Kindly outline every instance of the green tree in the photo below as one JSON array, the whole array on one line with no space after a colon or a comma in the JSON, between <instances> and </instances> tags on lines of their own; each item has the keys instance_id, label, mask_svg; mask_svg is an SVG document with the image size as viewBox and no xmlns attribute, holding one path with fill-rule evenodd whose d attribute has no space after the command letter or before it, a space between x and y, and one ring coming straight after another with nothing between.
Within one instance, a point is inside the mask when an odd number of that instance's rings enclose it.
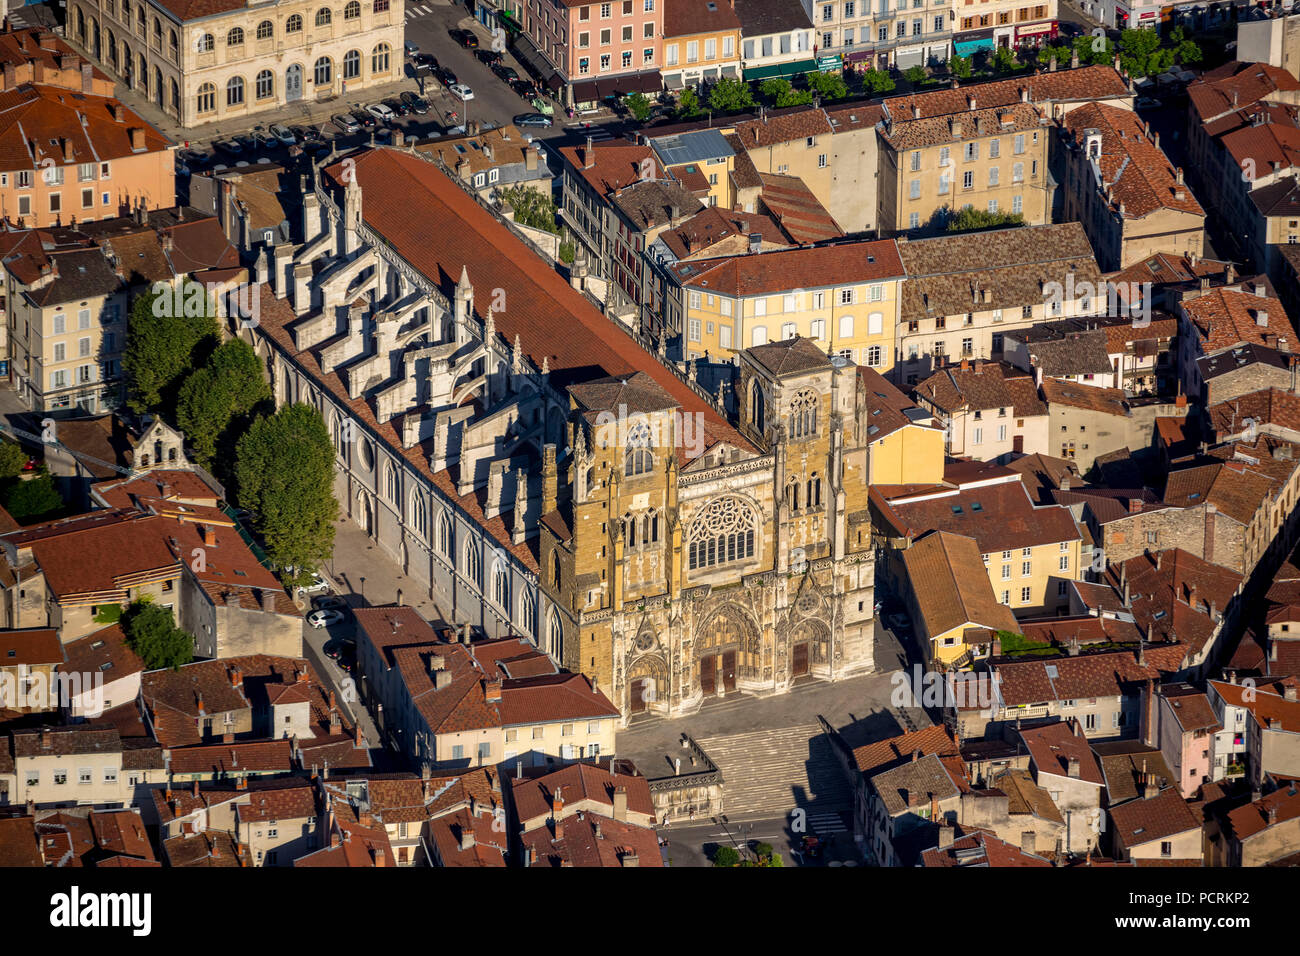
<instances>
[{"instance_id":1,"label":"green tree","mask_svg":"<svg viewBox=\"0 0 1300 956\"><path fill-rule=\"evenodd\" d=\"M994 213L968 206L963 208L950 218L947 225L947 231L956 233L978 231L1015 226L1023 226L1025 222L1022 214L999 212Z\"/></svg>"},{"instance_id":2,"label":"green tree","mask_svg":"<svg viewBox=\"0 0 1300 956\"><path fill-rule=\"evenodd\" d=\"M950 58L948 65L952 75L960 79L967 79L971 77L973 72L971 58L966 56L955 55Z\"/></svg>"},{"instance_id":3,"label":"green tree","mask_svg":"<svg viewBox=\"0 0 1300 956\"><path fill-rule=\"evenodd\" d=\"M1184 65L1193 65L1202 62L1204 56L1200 45L1187 37L1184 28L1180 26L1173 29L1169 34L1168 43L1174 53L1175 62Z\"/></svg>"},{"instance_id":4,"label":"green tree","mask_svg":"<svg viewBox=\"0 0 1300 956\"><path fill-rule=\"evenodd\" d=\"M5 491L5 508L15 520L22 521L53 517L65 508L65 503L54 484L53 479L43 465L36 476L27 480L13 481Z\"/></svg>"},{"instance_id":5,"label":"green tree","mask_svg":"<svg viewBox=\"0 0 1300 956\"><path fill-rule=\"evenodd\" d=\"M1161 39L1154 29L1128 29L1121 32L1119 44L1121 64L1132 76L1141 77L1157 73L1173 63L1174 53L1172 49L1161 48Z\"/></svg>"},{"instance_id":6,"label":"green tree","mask_svg":"<svg viewBox=\"0 0 1300 956\"><path fill-rule=\"evenodd\" d=\"M795 90L787 79L781 78L773 78L763 81L760 90L761 95L771 102L773 106L780 108L811 103L813 93L809 90Z\"/></svg>"},{"instance_id":7,"label":"green tree","mask_svg":"<svg viewBox=\"0 0 1300 956\"><path fill-rule=\"evenodd\" d=\"M994 71L998 74L1007 74L1015 71L1021 67L1013 52L1005 47L998 47L993 53L991 64Z\"/></svg>"},{"instance_id":8,"label":"green tree","mask_svg":"<svg viewBox=\"0 0 1300 956\"><path fill-rule=\"evenodd\" d=\"M178 394L176 416L177 423L188 439L201 464L210 466L217 451L218 440L237 419L248 414L261 402L270 398L270 390L262 375L262 364L252 347L240 339L231 339L216 348L205 367L188 376Z\"/></svg>"},{"instance_id":9,"label":"green tree","mask_svg":"<svg viewBox=\"0 0 1300 956\"><path fill-rule=\"evenodd\" d=\"M556 213L556 205L551 197L531 186L517 185L499 191L500 198L514 210L515 221L522 225L542 230L557 235L559 230L555 217Z\"/></svg>"},{"instance_id":10,"label":"green tree","mask_svg":"<svg viewBox=\"0 0 1300 956\"><path fill-rule=\"evenodd\" d=\"M145 597L130 605L122 618L122 625L127 645L141 658L147 670L166 668L176 669L192 660L194 643L191 635L176 626L171 609L154 603Z\"/></svg>"},{"instance_id":11,"label":"green tree","mask_svg":"<svg viewBox=\"0 0 1300 956\"><path fill-rule=\"evenodd\" d=\"M848 89L841 72L836 71L832 72L814 72L807 75L808 87L825 101L833 101L843 99L848 96Z\"/></svg>"},{"instance_id":12,"label":"green tree","mask_svg":"<svg viewBox=\"0 0 1300 956\"><path fill-rule=\"evenodd\" d=\"M638 122L645 122L650 116L652 109L651 101L641 92L635 92L624 98L624 104Z\"/></svg>"},{"instance_id":13,"label":"green tree","mask_svg":"<svg viewBox=\"0 0 1300 956\"><path fill-rule=\"evenodd\" d=\"M749 85L743 79L722 78L715 83L709 93L709 104L711 109L717 112L725 113L736 112L753 107L755 103Z\"/></svg>"},{"instance_id":14,"label":"green tree","mask_svg":"<svg viewBox=\"0 0 1300 956\"><path fill-rule=\"evenodd\" d=\"M1074 43L1074 49L1078 52L1081 65L1110 63L1113 59L1114 45L1107 37L1091 34L1076 37Z\"/></svg>"},{"instance_id":15,"label":"green tree","mask_svg":"<svg viewBox=\"0 0 1300 956\"><path fill-rule=\"evenodd\" d=\"M869 69L862 73L864 88L875 93L885 93L893 91L897 85L887 72L875 69Z\"/></svg>"},{"instance_id":16,"label":"green tree","mask_svg":"<svg viewBox=\"0 0 1300 956\"><path fill-rule=\"evenodd\" d=\"M274 415L256 420L237 442L235 460L237 502L257 515L256 524L265 541L268 556L279 568L297 568L285 576L289 584L303 584L324 560L332 554L337 503L332 493L335 449L322 415L310 405L298 403L280 408ZM349 441L350 421L341 429L343 441Z\"/></svg>"},{"instance_id":17,"label":"green tree","mask_svg":"<svg viewBox=\"0 0 1300 956\"><path fill-rule=\"evenodd\" d=\"M571 264L575 261L576 255L576 249L574 243L570 241L562 241L559 246L559 257L560 261L566 264Z\"/></svg>"},{"instance_id":18,"label":"green tree","mask_svg":"<svg viewBox=\"0 0 1300 956\"><path fill-rule=\"evenodd\" d=\"M123 356L123 366L128 388L128 405L137 412L161 412L169 418L173 414L176 393L187 374L201 363L219 340L215 304L200 283L188 281L177 289L152 289L137 296L132 305L128 319L128 331Z\"/></svg>"},{"instance_id":19,"label":"green tree","mask_svg":"<svg viewBox=\"0 0 1300 956\"><path fill-rule=\"evenodd\" d=\"M688 87L683 89L678 99L677 114L680 119L689 119L701 115L702 111L698 95L693 88Z\"/></svg>"},{"instance_id":20,"label":"green tree","mask_svg":"<svg viewBox=\"0 0 1300 956\"><path fill-rule=\"evenodd\" d=\"M3 440L0 444L0 480L10 480L19 476L29 457L27 453L17 443Z\"/></svg>"},{"instance_id":21,"label":"green tree","mask_svg":"<svg viewBox=\"0 0 1300 956\"><path fill-rule=\"evenodd\" d=\"M911 85L918 86L925 81L927 75L924 67L917 65L907 68L904 72L904 76Z\"/></svg>"},{"instance_id":22,"label":"green tree","mask_svg":"<svg viewBox=\"0 0 1300 956\"><path fill-rule=\"evenodd\" d=\"M713 865L716 867L735 867L739 865L740 861L740 855L737 850L732 847L726 846L719 846L715 852L713 858Z\"/></svg>"}]
</instances>

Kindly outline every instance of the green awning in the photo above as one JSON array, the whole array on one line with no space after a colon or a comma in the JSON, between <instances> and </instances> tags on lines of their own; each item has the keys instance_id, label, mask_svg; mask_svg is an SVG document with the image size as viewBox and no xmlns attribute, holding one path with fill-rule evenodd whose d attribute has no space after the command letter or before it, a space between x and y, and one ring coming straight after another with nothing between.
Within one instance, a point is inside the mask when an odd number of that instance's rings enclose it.
<instances>
[{"instance_id":1,"label":"green awning","mask_svg":"<svg viewBox=\"0 0 1300 956\"><path fill-rule=\"evenodd\" d=\"M806 59L787 63L768 65L745 69L743 77L747 80L764 80L770 78L787 78L818 70L818 64L816 59Z\"/></svg>"}]
</instances>

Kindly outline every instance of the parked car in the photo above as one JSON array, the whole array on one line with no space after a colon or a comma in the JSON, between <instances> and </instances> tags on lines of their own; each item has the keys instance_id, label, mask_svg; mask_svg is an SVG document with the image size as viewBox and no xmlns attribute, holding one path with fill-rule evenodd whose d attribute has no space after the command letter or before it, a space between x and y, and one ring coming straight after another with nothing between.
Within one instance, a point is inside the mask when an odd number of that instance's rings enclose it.
<instances>
[{"instance_id":1,"label":"parked car","mask_svg":"<svg viewBox=\"0 0 1300 956\"><path fill-rule=\"evenodd\" d=\"M332 638L323 648L327 655L333 659L337 659L349 650L355 651L355 643L352 639L344 637Z\"/></svg>"},{"instance_id":2,"label":"parked car","mask_svg":"<svg viewBox=\"0 0 1300 956\"><path fill-rule=\"evenodd\" d=\"M249 135L255 143L258 148L265 149L273 149L278 147L282 144L279 139L269 131L260 127L251 131Z\"/></svg>"},{"instance_id":3,"label":"parked car","mask_svg":"<svg viewBox=\"0 0 1300 956\"><path fill-rule=\"evenodd\" d=\"M332 610L347 611L349 608L345 600L340 596L329 594L315 596L311 602L314 610Z\"/></svg>"},{"instance_id":4,"label":"parked car","mask_svg":"<svg viewBox=\"0 0 1300 956\"><path fill-rule=\"evenodd\" d=\"M410 112L419 115L424 115L428 113L430 108L428 102L421 97L409 91L403 91L400 96L401 101L409 107Z\"/></svg>"},{"instance_id":5,"label":"parked car","mask_svg":"<svg viewBox=\"0 0 1300 956\"><path fill-rule=\"evenodd\" d=\"M467 85L463 83L455 83L448 86L448 90L463 101L473 100L474 96L472 89Z\"/></svg>"},{"instance_id":6,"label":"parked car","mask_svg":"<svg viewBox=\"0 0 1300 956\"><path fill-rule=\"evenodd\" d=\"M523 99L530 102L538 96L538 92L533 83L523 79L510 80L508 84L513 91Z\"/></svg>"},{"instance_id":7,"label":"parked car","mask_svg":"<svg viewBox=\"0 0 1300 956\"><path fill-rule=\"evenodd\" d=\"M358 122L351 114L341 113L332 117L332 122L345 134L353 134L361 131L361 126Z\"/></svg>"},{"instance_id":8,"label":"parked car","mask_svg":"<svg viewBox=\"0 0 1300 956\"><path fill-rule=\"evenodd\" d=\"M260 144L256 138L249 134L241 134L234 137L235 140L241 144L245 152L252 152L256 150Z\"/></svg>"},{"instance_id":9,"label":"parked car","mask_svg":"<svg viewBox=\"0 0 1300 956\"><path fill-rule=\"evenodd\" d=\"M448 32L456 42L466 49L477 49L479 45L478 37L471 31L462 29L453 29Z\"/></svg>"},{"instance_id":10,"label":"parked car","mask_svg":"<svg viewBox=\"0 0 1300 956\"><path fill-rule=\"evenodd\" d=\"M492 70L499 78L508 83L519 78L518 74L513 68L505 65L503 63L497 62L492 65Z\"/></svg>"},{"instance_id":11,"label":"parked car","mask_svg":"<svg viewBox=\"0 0 1300 956\"><path fill-rule=\"evenodd\" d=\"M286 146L292 146L297 144L297 137L288 127L281 124L274 124L269 127L268 132L278 140L282 144Z\"/></svg>"},{"instance_id":12,"label":"parked car","mask_svg":"<svg viewBox=\"0 0 1300 956\"><path fill-rule=\"evenodd\" d=\"M350 113L361 126L365 128L374 128L378 125L378 121L374 114L365 109L358 108L350 111Z\"/></svg>"},{"instance_id":13,"label":"parked car","mask_svg":"<svg viewBox=\"0 0 1300 956\"><path fill-rule=\"evenodd\" d=\"M344 615L341 611L330 609L323 609L314 611L308 615L306 619L310 626L317 629L329 627L339 623L344 619Z\"/></svg>"},{"instance_id":14,"label":"parked car","mask_svg":"<svg viewBox=\"0 0 1300 956\"><path fill-rule=\"evenodd\" d=\"M328 592L330 586L328 581L318 572L313 572L310 582L305 585L299 585L296 591L300 594L308 594L313 593Z\"/></svg>"},{"instance_id":15,"label":"parked car","mask_svg":"<svg viewBox=\"0 0 1300 956\"><path fill-rule=\"evenodd\" d=\"M377 120L384 123L391 123L396 117L392 109L382 103L371 104L365 107L366 111Z\"/></svg>"},{"instance_id":16,"label":"parked car","mask_svg":"<svg viewBox=\"0 0 1300 956\"><path fill-rule=\"evenodd\" d=\"M400 99L396 97L391 97L382 101L382 105L386 106L392 111L395 116L400 117L408 115L411 111L408 105Z\"/></svg>"},{"instance_id":17,"label":"parked car","mask_svg":"<svg viewBox=\"0 0 1300 956\"><path fill-rule=\"evenodd\" d=\"M219 141L214 144L216 149L232 157L240 157L244 152L244 145L236 139L232 138L225 140Z\"/></svg>"},{"instance_id":18,"label":"parked car","mask_svg":"<svg viewBox=\"0 0 1300 956\"><path fill-rule=\"evenodd\" d=\"M514 116L513 121L516 126L524 127L550 128L553 124L553 120L549 117L539 113L526 113Z\"/></svg>"},{"instance_id":19,"label":"parked car","mask_svg":"<svg viewBox=\"0 0 1300 956\"><path fill-rule=\"evenodd\" d=\"M1154 109L1159 108L1163 105L1161 101L1155 97L1145 96L1140 96L1135 101L1135 108L1140 109Z\"/></svg>"},{"instance_id":20,"label":"parked car","mask_svg":"<svg viewBox=\"0 0 1300 956\"><path fill-rule=\"evenodd\" d=\"M416 43L409 41L405 41L404 45L404 49L406 56L413 58L420 53L419 47Z\"/></svg>"},{"instance_id":21,"label":"parked car","mask_svg":"<svg viewBox=\"0 0 1300 956\"><path fill-rule=\"evenodd\" d=\"M455 73L449 69L444 67L440 67L435 70L435 74L438 79L444 86L449 87L459 82Z\"/></svg>"},{"instance_id":22,"label":"parked car","mask_svg":"<svg viewBox=\"0 0 1300 956\"><path fill-rule=\"evenodd\" d=\"M417 68L422 68L436 71L440 65L434 54L421 52L414 55L412 59Z\"/></svg>"},{"instance_id":23,"label":"parked car","mask_svg":"<svg viewBox=\"0 0 1300 956\"><path fill-rule=\"evenodd\" d=\"M474 52L475 57L481 62L487 65L492 66L501 62L502 58L502 54L494 50L478 48Z\"/></svg>"}]
</instances>

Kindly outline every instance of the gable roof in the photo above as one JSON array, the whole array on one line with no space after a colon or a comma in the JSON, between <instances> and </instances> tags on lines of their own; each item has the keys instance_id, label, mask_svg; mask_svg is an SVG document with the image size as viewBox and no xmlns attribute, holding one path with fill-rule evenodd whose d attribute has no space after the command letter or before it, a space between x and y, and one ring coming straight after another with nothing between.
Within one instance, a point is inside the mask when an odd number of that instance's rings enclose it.
<instances>
[{"instance_id":1,"label":"gable roof","mask_svg":"<svg viewBox=\"0 0 1300 956\"><path fill-rule=\"evenodd\" d=\"M933 638L966 624L997 629L1015 630L1015 619L1009 608L996 601L978 546L973 538L938 530L917 541L902 554L914 598L924 621L928 635Z\"/></svg>"}]
</instances>

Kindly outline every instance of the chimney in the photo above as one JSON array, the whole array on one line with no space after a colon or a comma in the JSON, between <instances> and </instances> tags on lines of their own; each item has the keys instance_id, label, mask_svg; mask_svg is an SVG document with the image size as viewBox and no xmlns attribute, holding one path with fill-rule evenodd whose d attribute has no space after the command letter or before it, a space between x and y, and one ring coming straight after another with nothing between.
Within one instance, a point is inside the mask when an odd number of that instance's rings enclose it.
<instances>
[{"instance_id":1,"label":"chimney","mask_svg":"<svg viewBox=\"0 0 1300 956\"><path fill-rule=\"evenodd\" d=\"M588 134L583 153L584 169L589 169L595 166L595 159L593 137Z\"/></svg>"},{"instance_id":2,"label":"chimney","mask_svg":"<svg viewBox=\"0 0 1300 956\"><path fill-rule=\"evenodd\" d=\"M1034 854L1036 851L1036 832L1031 830L1026 830L1021 833L1020 847L1022 852L1028 854Z\"/></svg>"},{"instance_id":3,"label":"chimney","mask_svg":"<svg viewBox=\"0 0 1300 956\"><path fill-rule=\"evenodd\" d=\"M974 94L968 94L967 101L968 99L968 109L971 111L975 111L977 107L977 102L976 98Z\"/></svg>"},{"instance_id":4,"label":"chimney","mask_svg":"<svg viewBox=\"0 0 1300 956\"><path fill-rule=\"evenodd\" d=\"M1130 514L1136 514L1141 512L1143 504L1142 499L1138 498L1130 498L1128 501L1128 510Z\"/></svg>"},{"instance_id":5,"label":"chimney","mask_svg":"<svg viewBox=\"0 0 1300 956\"><path fill-rule=\"evenodd\" d=\"M386 866L386 859L381 847L370 847L370 854L372 858L373 866L378 868L382 868Z\"/></svg>"},{"instance_id":6,"label":"chimney","mask_svg":"<svg viewBox=\"0 0 1300 956\"><path fill-rule=\"evenodd\" d=\"M1076 779L1080 778L1081 772L1079 758L1075 757L1068 758L1067 771L1068 778Z\"/></svg>"},{"instance_id":7,"label":"chimney","mask_svg":"<svg viewBox=\"0 0 1300 956\"><path fill-rule=\"evenodd\" d=\"M940 826L939 831L939 843L938 845L941 850L950 848L954 842L955 836L955 827L946 823Z\"/></svg>"},{"instance_id":8,"label":"chimney","mask_svg":"<svg viewBox=\"0 0 1300 956\"><path fill-rule=\"evenodd\" d=\"M462 824L460 827L459 838L459 847L462 851L472 849L476 844L476 838L471 825Z\"/></svg>"},{"instance_id":9,"label":"chimney","mask_svg":"<svg viewBox=\"0 0 1300 956\"><path fill-rule=\"evenodd\" d=\"M1289 702L1297 702L1297 685L1294 683L1283 683L1283 699Z\"/></svg>"},{"instance_id":10,"label":"chimney","mask_svg":"<svg viewBox=\"0 0 1300 956\"><path fill-rule=\"evenodd\" d=\"M621 859L622 866L626 868L635 868L639 867L639 855L634 852L626 852Z\"/></svg>"},{"instance_id":11,"label":"chimney","mask_svg":"<svg viewBox=\"0 0 1300 956\"><path fill-rule=\"evenodd\" d=\"M1152 799L1158 796L1160 791L1159 780L1156 775L1143 772L1141 776L1141 786L1144 799Z\"/></svg>"},{"instance_id":12,"label":"chimney","mask_svg":"<svg viewBox=\"0 0 1300 956\"><path fill-rule=\"evenodd\" d=\"M615 788L613 795L613 816L616 821L622 822L626 822L628 811L628 796L626 786L620 785Z\"/></svg>"},{"instance_id":13,"label":"chimney","mask_svg":"<svg viewBox=\"0 0 1300 956\"><path fill-rule=\"evenodd\" d=\"M1255 317L1256 325L1260 327L1267 327L1269 318L1267 310L1256 310Z\"/></svg>"},{"instance_id":14,"label":"chimney","mask_svg":"<svg viewBox=\"0 0 1300 956\"><path fill-rule=\"evenodd\" d=\"M484 682L485 701L489 703L497 703L501 701L502 697L502 682L498 680Z\"/></svg>"},{"instance_id":15,"label":"chimney","mask_svg":"<svg viewBox=\"0 0 1300 956\"><path fill-rule=\"evenodd\" d=\"M133 152L142 151L145 149L145 130L141 127L130 127L128 133L130 147Z\"/></svg>"},{"instance_id":16,"label":"chimney","mask_svg":"<svg viewBox=\"0 0 1300 956\"><path fill-rule=\"evenodd\" d=\"M192 791L193 795L196 799L200 796L200 783L198 778L193 779L193 787Z\"/></svg>"}]
</instances>

